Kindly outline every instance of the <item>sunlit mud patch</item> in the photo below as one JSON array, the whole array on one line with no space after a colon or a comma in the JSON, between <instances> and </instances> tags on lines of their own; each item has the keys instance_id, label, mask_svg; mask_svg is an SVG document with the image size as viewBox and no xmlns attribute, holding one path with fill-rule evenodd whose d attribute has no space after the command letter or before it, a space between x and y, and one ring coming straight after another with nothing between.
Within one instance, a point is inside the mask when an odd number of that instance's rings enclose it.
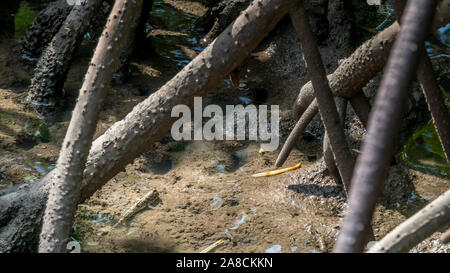
<instances>
[{"instance_id":1,"label":"sunlit mud patch","mask_svg":"<svg viewBox=\"0 0 450 273\"><path fill-rule=\"evenodd\" d=\"M239 148L233 151L232 155L233 161L233 169L235 170L240 168L253 159L258 156L258 152L260 148L260 145L252 143L248 145L241 148Z\"/></svg>"}]
</instances>

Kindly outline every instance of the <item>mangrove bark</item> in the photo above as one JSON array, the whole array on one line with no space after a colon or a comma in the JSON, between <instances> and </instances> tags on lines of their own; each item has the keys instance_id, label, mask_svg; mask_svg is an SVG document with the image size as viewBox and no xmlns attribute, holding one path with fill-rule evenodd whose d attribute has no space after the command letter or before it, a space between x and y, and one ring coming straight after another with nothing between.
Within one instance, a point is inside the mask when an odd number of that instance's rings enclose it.
<instances>
[{"instance_id":1,"label":"mangrove bark","mask_svg":"<svg viewBox=\"0 0 450 273\"><path fill-rule=\"evenodd\" d=\"M394 24L382 31L366 42L357 49L331 74L327 76L334 96L341 96L349 99L357 93L379 72L382 70L386 63L395 40L396 36L400 29L399 25L396 21ZM314 92L311 82L307 82L301 89L293 107L293 117L297 120L310 104L314 102ZM437 7L432 27L433 31L450 22L450 0L444 0Z\"/></svg>"},{"instance_id":2,"label":"mangrove bark","mask_svg":"<svg viewBox=\"0 0 450 273\"><path fill-rule=\"evenodd\" d=\"M274 27L277 23L294 5L293 1L283 0L262 0L253 2L233 23L193 60L168 82L145 100L139 104L122 120L117 122L102 135L93 142L87 161L81 191L80 202L87 199L149 147L166 133L176 119L169 116L173 106L180 104L193 104L194 96L201 96L205 95L221 82L229 73L237 67ZM34 251L36 247L37 235L40 229L44 204L48 191L49 178L54 174L51 172L32 187L8 194L0 197L0 211L9 212L0 214L0 252L13 252Z\"/></svg>"},{"instance_id":3,"label":"mangrove bark","mask_svg":"<svg viewBox=\"0 0 450 273\"><path fill-rule=\"evenodd\" d=\"M333 152L336 158L336 164L346 191L349 190L354 161L350 152L336 106L326 75L319 50L318 50L314 35L309 25L309 20L302 2L298 0L298 4L294 10L290 12L292 22L298 34L302 49L303 56L307 67L308 74L314 87L314 95L319 107L319 112L327 133L329 137Z\"/></svg>"},{"instance_id":4,"label":"mangrove bark","mask_svg":"<svg viewBox=\"0 0 450 273\"><path fill-rule=\"evenodd\" d=\"M101 0L91 0L82 2L82 4L74 6L60 28L44 51L36 66L34 77L32 78L27 99L30 104L35 108L38 113L45 117L56 109L61 102L64 83L75 51L81 42L85 32L95 14L96 10L102 2Z\"/></svg>"},{"instance_id":5,"label":"mangrove bark","mask_svg":"<svg viewBox=\"0 0 450 273\"><path fill-rule=\"evenodd\" d=\"M23 58L33 62L38 60L44 50L58 31L66 19L72 8L73 7L68 5L67 0L59 0L51 3L39 13L27 29L21 45L22 49Z\"/></svg>"},{"instance_id":6,"label":"mangrove bark","mask_svg":"<svg viewBox=\"0 0 450 273\"><path fill-rule=\"evenodd\" d=\"M399 225L368 250L369 253L394 253L407 252L412 248L440 229L450 225L450 190L449 190L426 206L404 222Z\"/></svg>"},{"instance_id":7,"label":"mangrove bark","mask_svg":"<svg viewBox=\"0 0 450 273\"><path fill-rule=\"evenodd\" d=\"M363 251L369 235L372 216L384 182L387 176L394 149L394 140L398 137L400 124L410 85L414 77L420 56L420 50L424 44L424 39L429 30L437 2L433 0L408 1L402 21L401 29L379 88L374 107L370 115L368 125L368 131L355 167L349 199L349 209L345 216L342 228L335 246L334 252L359 252Z\"/></svg>"},{"instance_id":8,"label":"mangrove bark","mask_svg":"<svg viewBox=\"0 0 450 273\"><path fill-rule=\"evenodd\" d=\"M65 253L80 193L83 172L98 120L99 113L103 105L112 76L117 66L122 49L135 18L142 5L142 0L116 0L99 41L83 83L79 95L60 153L51 181L51 187L43 220L43 224L40 238L39 253Z\"/></svg>"}]
</instances>

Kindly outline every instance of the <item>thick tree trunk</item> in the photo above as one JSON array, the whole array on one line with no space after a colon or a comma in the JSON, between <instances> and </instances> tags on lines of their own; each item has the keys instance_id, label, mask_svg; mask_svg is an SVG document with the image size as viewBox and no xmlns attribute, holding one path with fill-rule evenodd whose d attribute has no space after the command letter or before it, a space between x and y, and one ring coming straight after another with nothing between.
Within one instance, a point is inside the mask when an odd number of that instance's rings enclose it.
<instances>
[{"instance_id":1,"label":"thick tree trunk","mask_svg":"<svg viewBox=\"0 0 450 273\"><path fill-rule=\"evenodd\" d=\"M416 1L409 1L402 19L402 28L396 41L382 81L380 85L374 107L370 115L368 125L368 132L359 155L352 179L352 186L349 198L349 210L345 216L342 228L335 246L335 252L362 252L367 241L373 213L384 182L387 176L394 149L394 140L398 137L401 119L410 86L419 63L420 51L424 44L424 39L429 30L437 2L433 0L418 0Z\"/></svg>"},{"instance_id":2,"label":"thick tree trunk","mask_svg":"<svg viewBox=\"0 0 450 273\"><path fill-rule=\"evenodd\" d=\"M107 93L107 88L118 63L120 54L134 20L142 5L142 0L116 0L102 35L95 51L80 92L62 147L58 161L52 177L52 183L43 220L43 225L40 239L39 252L52 253L66 253L66 248L79 198L84 168L95 131L100 111Z\"/></svg>"},{"instance_id":3,"label":"thick tree trunk","mask_svg":"<svg viewBox=\"0 0 450 273\"><path fill-rule=\"evenodd\" d=\"M31 82L28 96L28 100L41 115L46 116L57 108L62 97L63 88L64 84L74 52L80 44L88 26L102 0L91 0L79 5L75 5L54 37L43 53L39 61L35 70L35 74Z\"/></svg>"},{"instance_id":4,"label":"thick tree trunk","mask_svg":"<svg viewBox=\"0 0 450 273\"><path fill-rule=\"evenodd\" d=\"M254 49L277 23L294 5L294 1L282 0L262 0L253 2L246 11L188 65L160 89L138 105L122 120L116 123L93 143L87 160L81 192L81 201L85 200L119 172L166 133L175 119L169 116L174 106L180 104L193 104L194 96L206 95L246 58L250 52ZM0 197L0 212L9 212L0 214L0 252L35 251L37 237L42 219L42 212L48 190L49 178L53 175L53 171L31 188L8 194Z\"/></svg>"},{"instance_id":5,"label":"thick tree trunk","mask_svg":"<svg viewBox=\"0 0 450 273\"><path fill-rule=\"evenodd\" d=\"M44 50L48 45L60 28L66 19L72 8L73 7L68 5L67 0L60 0L55 2L51 2L45 9L40 12L29 26L22 43L22 53L25 60L34 62L38 60Z\"/></svg>"}]
</instances>

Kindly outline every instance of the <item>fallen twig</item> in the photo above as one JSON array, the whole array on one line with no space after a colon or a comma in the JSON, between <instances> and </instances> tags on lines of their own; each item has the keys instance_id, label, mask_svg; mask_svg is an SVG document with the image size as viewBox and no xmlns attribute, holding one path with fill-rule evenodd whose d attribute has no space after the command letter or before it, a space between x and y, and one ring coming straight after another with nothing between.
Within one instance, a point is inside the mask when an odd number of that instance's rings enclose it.
<instances>
[{"instance_id":1,"label":"fallen twig","mask_svg":"<svg viewBox=\"0 0 450 273\"><path fill-rule=\"evenodd\" d=\"M221 245L225 242L222 238L221 240L216 241L216 242L202 250L202 251L199 252L201 253L208 253L212 251L214 249Z\"/></svg>"},{"instance_id":2,"label":"fallen twig","mask_svg":"<svg viewBox=\"0 0 450 273\"><path fill-rule=\"evenodd\" d=\"M137 213L144 209L144 208L156 203L160 201L159 193L155 190L151 190L140 199L129 209L128 209L115 225L112 227L114 228L118 226L124 222L125 221L129 219Z\"/></svg>"}]
</instances>

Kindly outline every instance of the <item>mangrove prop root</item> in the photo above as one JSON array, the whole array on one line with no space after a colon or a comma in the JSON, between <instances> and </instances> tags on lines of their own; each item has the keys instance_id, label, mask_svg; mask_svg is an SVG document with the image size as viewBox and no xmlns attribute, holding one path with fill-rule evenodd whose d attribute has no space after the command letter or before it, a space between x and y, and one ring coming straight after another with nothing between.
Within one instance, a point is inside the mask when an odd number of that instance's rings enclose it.
<instances>
[{"instance_id":1,"label":"mangrove prop root","mask_svg":"<svg viewBox=\"0 0 450 273\"><path fill-rule=\"evenodd\" d=\"M420 55L419 50L423 45L437 2L433 0L408 1L402 21L402 27L396 41L379 88L374 107L370 115L368 131L355 167L349 199L349 208L345 216L342 228L335 246L334 252L359 252L363 251L368 238L370 224L377 200L381 192L382 186L387 176L390 162L393 154L394 142L398 135L402 115L408 94L409 87L417 68Z\"/></svg>"},{"instance_id":2,"label":"mangrove prop root","mask_svg":"<svg viewBox=\"0 0 450 273\"><path fill-rule=\"evenodd\" d=\"M450 227L448 230L447 228L447 232L446 230L441 236L440 239L442 242L442 243L446 244L450 243Z\"/></svg>"},{"instance_id":3,"label":"mangrove prop root","mask_svg":"<svg viewBox=\"0 0 450 273\"><path fill-rule=\"evenodd\" d=\"M315 98L308 107L307 110L303 113L288 137L276 161L276 167L282 166L288 157L295 144L300 137L304 132L309 124L318 112L318 106ZM368 117L370 110L370 105L367 99L362 91L356 94L356 95L349 99L351 104L357 115L365 127L367 128L367 123ZM339 175L335 176L339 178Z\"/></svg>"},{"instance_id":4,"label":"mangrove prop root","mask_svg":"<svg viewBox=\"0 0 450 273\"><path fill-rule=\"evenodd\" d=\"M75 51L78 47L91 21L95 14L95 10L99 7L102 1L99 0L83 1L81 5L75 5L60 28L44 51L36 66L34 77L32 79L27 99L42 116L47 116L49 112L54 111L61 100L62 96L63 86Z\"/></svg>"},{"instance_id":5,"label":"mangrove prop root","mask_svg":"<svg viewBox=\"0 0 450 273\"><path fill-rule=\"evenodd\" d=\"M417 72L417 77L421 84L433 121L437 133L442 145L448 163L450 163L450 114L445 104L445 100L436 80L436 79L431 61L427 54L427 53L424 47L421 51L421 57ZM401 18L406 1L400 0L394 0L393 3L398 18Z\"/></svg>"},{"instance_id":6,"label":"mangrove prop root","mask_svg":"<svg viewBox=\"0 0 450 273\"><path fill-rule=\"evenodd\" d=\"M295 144L305 130L307 126L318 112L318 105L312 103L303 114L297 122L295 126L290 133L276 161L275 166L278 167L282 166L288 157L293 148L294 148Z\"/></svg>"},{"instance_id":7,"label":"mangrove prop root","mask_svg":"<svg viewBox=\"0 0 450 273\"><path fill-rule=\"evenodd\" d=\"M356 114L364 126L367 128L367 122L370 111L370 105L362 90L356 94L356 95L349 99L350 102ZM323 147L324 160L331 175L334 179L336 183L342 183L342 180L340 179L336 164L334 158L328 136L325 132ZM341 116L341 121L345 121L345 116L346 112L347 100L337 96L336 100L340 100L337 102L340 118Z\"/></svg>"},{"instance_id":8,"label":"mangrove prop root","mask_svg":"<svg viewBox=\"0 0 450 273\"><path fill-rule=\"evenodd\" d=\"M420 62L417 76L422 86L429 110L430 110L434 124L448 162L450 165L450 114L445 104L445 101L442 93L438 85L435 77L430 59L424 50L422 50L422 57Z\"/></svg>"},{"instance_id":9,"label":"mangrove prop root","mask_svg":"<svg viewBox=\"0 0 450 273\"><path fill-rule=\"evenodd\" d=\"M343 128L341 124L335 102L327 80L326 74L319 51L316 44L314 35L309 25L308 17L303 7L303 3L299 0L297 8L292 10L290 13L291 20L298 34L303 54L307 67L308 74L314 87L314 95L317 101L319 108L319 112L326 130L329 137L333 152L336 158L337 166L345 188L348 191L352 174L354 162L348 146Z\"/></svg>"},{"instance_id":10,"label":"mangrove prop root","mask_svg":"<svg viewBox=\"0 0 450 273\"><path fill-rule=\"evenodd\" d=\"M449 190L426 206L394 229L368 250L369 253L378 252L393 253L406 252L440 229L447 227L450 223L450 190Z\"/></svg>"},{"instance_id":11,"label":"mangrove prop root","mask_svg":"<svg viewBox=\"0 0 450 273\"><path fill-rule=\"evenodd\" d=\"M130 30L127 35L127 39L123 47L115 73L113 75L115 82L120 84L124 82L128 73L127 71L129 67L130 58L134 51L138 48L141 43L146 44L143 37L145 33L145 24L142 20L148 20L149 15L153 5L153 1L144 0L142 6L141 10L137 13L133 20L132 26Z\"/></svg>"},{"instance_id":12,"label":"mangrove prop root","mask_svg":"<svg viewBox=\"0 0 450 273\"><path fill-rule=\"evenodd\" d=\"M47 7L40 12L28 27L21 45L24 59L33 61L38 59L41 55L43 51L50 42L61 26L70 12L72 7L68 5L68 0L61 0L49 3Z\"/></svg>"},{"instance_id":13,"label":"mangrove prop root","mask_svg":"<svg viewBox=\"0 0 450 273\"><path fill-rule=\"evenodd\" d=\"M366 129L368 125L367 125L369 117L371 106L367 98L362 90L349 99L351 105L362 124L363 124Z\"/></svg>"},{"instance_id":14,"label":"mangrove prop root","mask_svg":"<svg viewBox=\"0 0 450 273\"><path fill-rule=\"evenodd\" d=\"M389 27L379 33L355 50L333 73L328 76L330 87L334 95L349 98L353 96L371 80L378 72L382 70L386 63L389 56L390 50L397 34L400 29L398 23L394 23ZM314 99L313 85L309 82L303 86L293 107L293 116L296 121ZM432 27L434 31L450 22L450 0L443 0L437 8Z\"/></svg>"},{"instance_id":15,"label":"mangrove prop root","mask_svg":"<svg viewBox=\"0 0 450 273\"><path fill-rule=\"evenodd\" d=\"M125 118L117 122L93 143L87 160L79 203L87 199L120 171L165 134L176 119L170 116L173 106L181 104L193 104L194 96L206 95L234 69L241 64L250 53L274 27L277 23L294 5L293 1L283 0L263 0L254 2L219 36L193 60L168 82L145 100L137 105ZM48 183L53 173L52 171L29 189L5 195L0 197L0 203L7 207L0 207L0 211L4 210L19 211L10 222L1 221L0 232L0 251L6 252L25 251L33 251L33 242L37 241L36 234L40 227L42 212L48 190ZM18 206L13 206L11 202L2 202L2 198L7 200L19 198L21 202L13 202Z\"/></svg>"},{"instance_id":16,"label":"mangrove prop root","mask_svg":"<svg viewBox=\"0 0 450 273\"><path fill-rule=\"evenodd\" d=\"M79 95L62 147L52 178L52 183L43 220L42 232L40 237L39 252L50 253L66 253L66 247L79 198L84 168L95 131L100 111L107 93L109 83L116 68L120 54L134 19L140 9L143 0L116 0L103 32L99 41L80 91Z\"/></svg>"},{"instance_id":17,"label":"mangrove prop root","mask_svg":"<svg viewBox=\"0 0 450 273\"><path fill-rule=\"evenodd\" d=\"M391 47L399 30L399 23L395 23L376 35L358 48L345 60L341 64L332 74L328 75L329 84L334 96L341 96L349 99L362 89L378 72L382 70L388 58ZM293 109L293 113L294 119L297 119L314 99L314 90L311 82L308 82L302 87L297 99L294 104Z\"/></svg>"},{"instance_id":18,"label":"mangrove prop root","mask_svg":"<svg viewBox=\"0 0 450 273\"><path fill-rule=\"evenodd\" d=\"M323 156L328 170L330 174L334 180L337 184L342 184L342 181L340 177L332 150L330 142L326 131L323 140ZM345 121L346 115L347 103L347 99L340 97L336 97L335 99L337 107L341 122L341 126L344 128Z\"/></svg>"}]
</instances>

